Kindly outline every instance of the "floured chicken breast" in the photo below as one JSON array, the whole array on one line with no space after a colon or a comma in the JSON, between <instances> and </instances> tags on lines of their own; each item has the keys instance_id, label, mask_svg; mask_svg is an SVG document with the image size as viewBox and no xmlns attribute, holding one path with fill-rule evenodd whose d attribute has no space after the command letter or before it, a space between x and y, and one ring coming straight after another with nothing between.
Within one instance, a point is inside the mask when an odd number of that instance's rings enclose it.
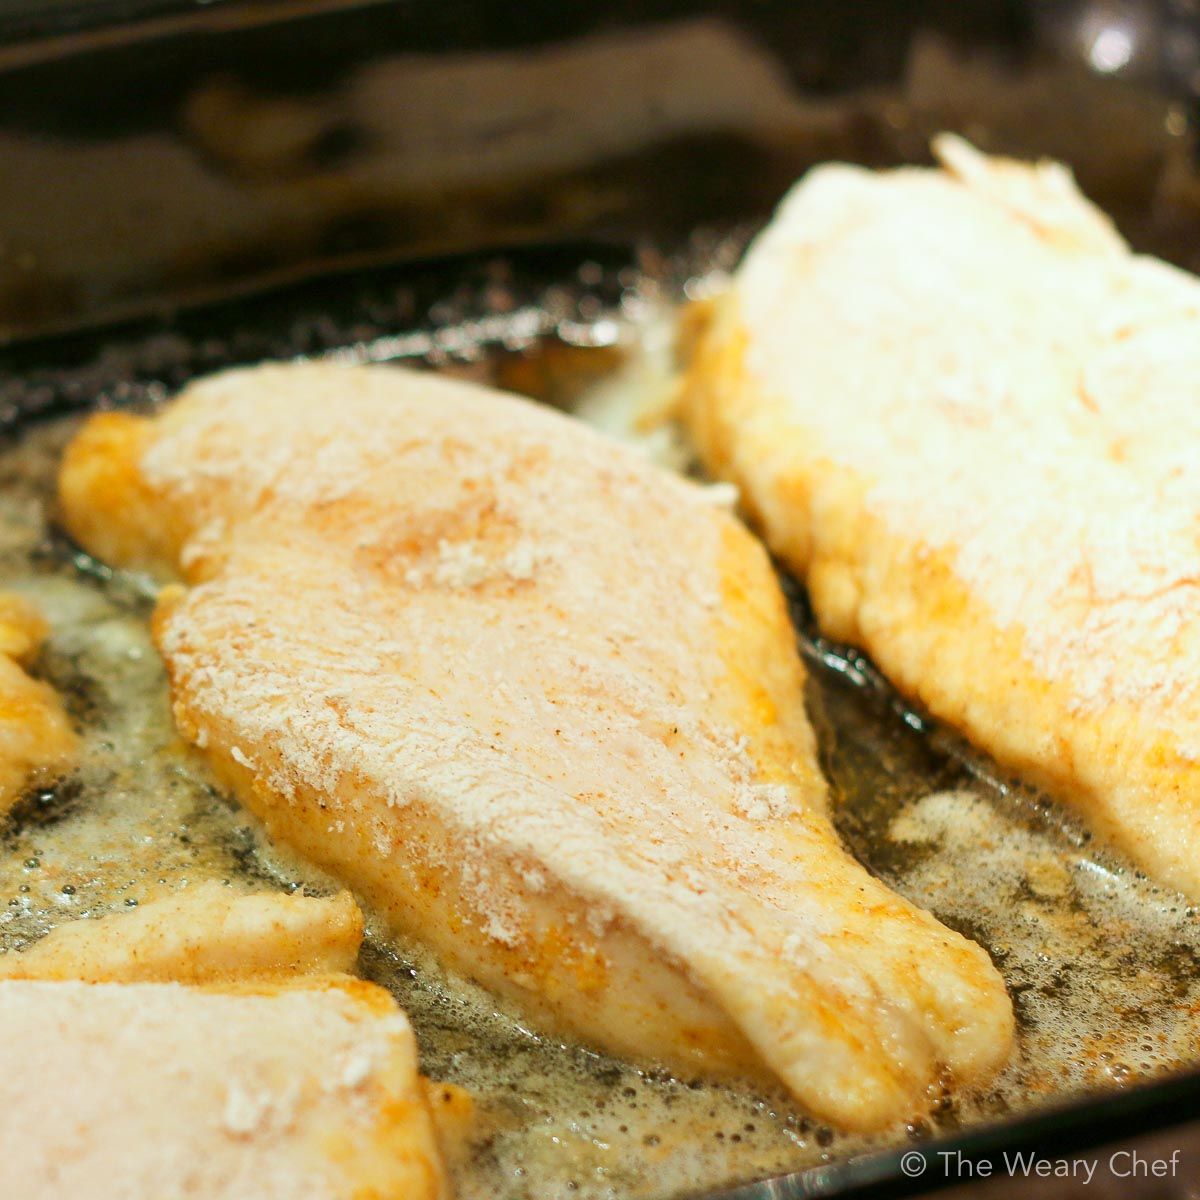
<instances>
[{"instance_id":1,"label":"floured chicken breast","mask_svg":"<svg viewBox=\"0 0 1200 1200\"><path fill-rule=\"evenodd\" d=\"M37 653L48 631L44 619L24 598L13 593L0 593L0 815L8 811L29 786L50 782L74 765L78 750L78 739L56 693L50 686L31 677L25 669Z\"/></svg>"},{"instance_id":2,"label":"floured chicken breast","mask_svg":"<svg viewBox=\"0 0 1200 1200\"><path fill-rule=\"evenodd\" d=\"M339 875L396 927L421 936L447 960L521 1006L547 1028L574 1032L615 1052L693 1072L776 1073L815 1113L850 1126L873 1126L919 1110L941 1072L976 1078L1006 1058L1013 1024L1009 999L986 953L886 889L844 853L828 821L792 630L766 555L740 524L696 488L560 414L497 392L398 369L303 365L230 372L193 385L159 417L94 416L68 450L60 479L63 517L75 537L106 561L180 573L188 585L165 592L155 621L180 728L272 835Z\"/></svg>"},{"instance_id":3,"label":"floured chicken breast","mask_svg":"<svg viewBox=\"0 0 1200 1200\"><path fill-rule=\"evenodd\" d=\"M900 688L1011 768L1078 806L1093 826L1163 882L1200 897L1200 282L1156 260L1132 255L1106 219L1080 196L1063 167L986 159L957 138L941 137L935 145L944 169L874 173L841 164L817 169L793 192L751 250L701 340L685 390L684 415L708 468L737 484L772 548L806 578L820 625L832 637L864 647Z\"/></svg>"},{"instance_id":4,"label":"floured chicken breast","mask_svg":"<svg viewBox=\"0 0 1200 1200\"><path fill-rule=\"evenodd\" d=\"M317 1200L435 1200L448 1196L409 1025L385 991L350 979L308 979L297 985L262 983L216 991L175 985L0 981L0 1107L0 1195L40 1200L101 1194L133 1200L288 1200L300 1196Z\"/></svg>"},{"instance_id":5,"label":"floured chicken breast","mask_svg":"<svg viewBox=\"0 0 1200 1200\"><path fill-rule=\"evenodd\" d=\"M26 950L0 955L0 978L60 979L93 982L162 982L205 983L274 975L346 973L353 970L363 935L363 917L349 892L325 899L279 893L242 894L211 880L128 912L60 924Z\"/></svg>"}]
</instances>

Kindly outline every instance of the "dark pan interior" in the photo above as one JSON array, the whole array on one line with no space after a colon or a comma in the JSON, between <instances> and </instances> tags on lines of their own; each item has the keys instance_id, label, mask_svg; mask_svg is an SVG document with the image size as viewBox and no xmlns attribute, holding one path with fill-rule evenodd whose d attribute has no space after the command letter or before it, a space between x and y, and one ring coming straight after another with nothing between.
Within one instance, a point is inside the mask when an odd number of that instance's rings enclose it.
<instances>
[{"instance_id":1,"label":"dark pan interior","mask_svg":"<svg viewBox=\"0 0 1200 1200\"><path fill-rule=\"evenodd\" d=\"M617 0L599 7L534 0L517 8L452 0L434 6L410 0L65 0L50 4L7 0L0 13L0 341L146 314L350 266L511 246L594 238L616 247L678 245L696 227L762 220L791 181L814 162L836 157L878 165L927 159L928 136L945 126L968 134L987 150L1062 157L1139 246L1196 265L1197 192L1193 124L1200 88L1200 30L1188 0L856 0L836 5L810 0Z\"/></svg>"}]
</instances>

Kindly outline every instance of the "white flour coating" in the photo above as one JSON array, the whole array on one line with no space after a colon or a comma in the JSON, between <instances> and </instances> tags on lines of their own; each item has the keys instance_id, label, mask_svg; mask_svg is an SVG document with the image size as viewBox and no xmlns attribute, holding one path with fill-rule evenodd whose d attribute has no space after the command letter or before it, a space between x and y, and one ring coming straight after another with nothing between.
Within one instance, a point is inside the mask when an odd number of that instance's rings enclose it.
<instances>
[{"instance_id":1,"label":"white flour coating","mask_svg":"<svg viewBox=\"0 0 1200 1200\"><path fill-rule=\"evenodd\" d=\"M763 821L788 815L792 809L789 793L787 787L771 784L756 784L750 786L749 794L742 793L737 796L735 801L742 812L752 820Z\"/></svg>"},{"instance_id":2,"label":"white flour coating","mask_svg":"<svg viewBox=\"0 0 1200 1200\"><path fill-rule=\"evenodd\" d=\"M497 558L490 557L488 547L476 539L459 542L453 542L443 538L438 541L435 561L412 567L405 572L405 581L414 587L430 583L441 586L471 588L491 579L504 579L519 582L531 579L539 561L538 553L528 542L522 541ZM368 548L363 544L360 549Z\"/></svg>"},{"instance_id":3,"label":"white flour coating","mask_svg":"<svg viewBox=\"0 0 1200 1200\"><path fill-rule=\"evenodd\" d=\"M793 811L793 803L789 787L780 784L756 782L754 761L749 752L749 740L744 736L724 738L718 748L732 788L732 798L735 809L752 821L763 821L788 815ZM797 773L802 769L794 762L790 768Z\"/></svg>"},{"instance_id":4,"label":"white flour coating","mask_svg":"<svg viewBox=\"0 0 1200 1200\"><path fill-rule=\"evenodd\" d=\"M234 1136L250 1135L264 1123L276 1101L269 1092L250 1092L236 1079L229 1083L222 1118L223 1127Z\"/></svg>"},{"instance_id":5,"label":"white flour coating","mask_svg":"<svg viewBox=\"0 0 1200 1200\"><path fill-rule=\"evenodd\" d=\"M1031 168L984 158L958 139L943 136L935 144L948 172L905 170L882 175L839 164L814 171L786 200L776 219L751 250L735 286L752 370L769 393L786 399L785 420L796 422L808 456L850 466L869 482L869 504L897 533L951 553L958 576L1003 626L1021 628L1029 658L1039 672L1069 684L1078 711L1095 711L1116 700L1153 706L1193 755L1200 752L1195 700L1200 672L1200 282L1158 261L1131 255L1105 218L1079 195L1066 171L1053 163Z\"/></svg>"}]
</instances>

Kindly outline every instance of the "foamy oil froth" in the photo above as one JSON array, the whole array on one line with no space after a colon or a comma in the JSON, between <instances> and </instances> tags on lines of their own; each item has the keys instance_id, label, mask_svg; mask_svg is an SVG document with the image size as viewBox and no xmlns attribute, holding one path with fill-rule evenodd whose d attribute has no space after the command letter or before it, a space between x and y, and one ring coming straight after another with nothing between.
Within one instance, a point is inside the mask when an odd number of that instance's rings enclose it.
<instances>
[{"instance_id":1,"label":"foamy oil froth","mask_svg":"<svg viewBox=\"0 0 1200 1200\"><path fill-rule=\"evenodd\" d=\"M803 1116L781 1092L772 1095L698 1079L682 1080L539 1035L512 1015L498 1009L490 995L460 977L449 974L420 947L390 937L371 938L361 958L364 973L395 992L421 1034L424 1070L436 1079L449 1079L472 1092L476 1105L475 1124L455 1166L459 1193L463 1197L570 1195L597 1197L656 1197L695 1192L699 1188L780 1173L829 1159L835 1151L835 1132Z\"/></svg>"},{"instance_id":2,"label":"foamy oil froth","mask_svg":"<svg viewBox=\"0 0 1200 1200\"><path fill-rule=\"evenodd\" d=\"M995 1098L1016 1109L1039 1097L1117 1086L1194 1063L1200 998L1200 942L1194 910L1175 894L1158 889L1130 868L1073 845L1071 821L1037 823L1022 818L1020 806L961 789L929 794L906 806L892 822L888 837L904 845L929 851L915 856L904 876L905 890L954 925L965 927L986 944L1003 971L1017 1008L1020 1032L1018 1054L994 1088Z\"/></svg>"}]
</instances>

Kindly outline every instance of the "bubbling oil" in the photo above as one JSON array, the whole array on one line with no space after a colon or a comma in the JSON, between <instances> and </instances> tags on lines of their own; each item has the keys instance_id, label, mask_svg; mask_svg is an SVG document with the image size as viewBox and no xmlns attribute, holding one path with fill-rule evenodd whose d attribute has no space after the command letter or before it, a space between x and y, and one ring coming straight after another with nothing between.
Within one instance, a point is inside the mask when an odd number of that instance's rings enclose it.
<instances>
[{"instance_id":1,"label":"bubbling oil","mask_svg":"<svg viewBox=\"0 0 1200 1200\"><path fill-rule=\"evenodd\" d=\"M833 787L839 829L856 855L897 890L984 945L999 965L1017 1006L1019 1041L1008 1069L984 1088L942 1096L927 1120L867 1138L843 1136L806 1116L782 1094L667 1075L541 1036L474 984L443 969L423 948L370 927L360 970L391 990L413 1019L427 1074L466 1087L476 1099L476 1120L451 1167L459 1197L668 1197L805 1168L870 1149L930 1136L1096 1088L1118 1088L1193 1062L1200 1031L1200 930L1193 909L1097 849L1063 809L993 777L982 765L913 727L872 690L854 686L815 655L809 702ZM11 953L65 921L119 911L207 879L233 888L329 891L334 882L266 841L255 823L218 791L204 765L174 733L163 670L150 641L148 587L136 578L84 572L52 530L50 515L56 466L74 421L36 425L0 453L0 587L20 590L41 606L53 629L35 670L61 691L86 740L81 766L56 787L26 797L0 830L0 948ZM681 470L690 466L686 448L664 418L671 377L669 341L661 315L624 328L616 347L566 350L550 342L473 364L470 373L560 403Z\"/></svg>"}]
</instances>

